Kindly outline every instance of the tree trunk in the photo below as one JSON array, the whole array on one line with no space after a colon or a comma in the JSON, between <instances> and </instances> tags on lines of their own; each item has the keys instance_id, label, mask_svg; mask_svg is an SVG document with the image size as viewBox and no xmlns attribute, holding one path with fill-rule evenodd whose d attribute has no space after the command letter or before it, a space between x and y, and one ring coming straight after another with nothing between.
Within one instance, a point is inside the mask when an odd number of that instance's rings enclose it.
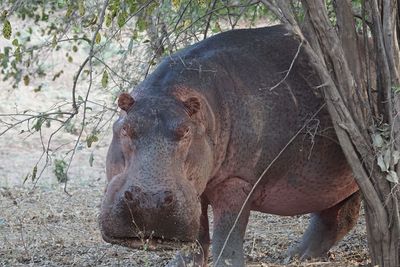
<instances>
[{"instance_id":1,"label":"tree trunk","mask_svg":"<svg viewBox=\"0 0 400 267\"><path fill-rule=\"evenodd\" d=\"M321 88L339 140L345 155L352 169L365 201L368 240L373 265L399 267L399 238L400 234L398 177L400 173L395 171L400 169L397 156L400 150L400 126L398 115L400 111L399 63L399 45L398 28L399 18L397 0L387 0L383 1L369 0L367 6L370 10L363 14L372 14L373 27L369 30L373 37L373 45L376 56L371 57L372 69L369 62L362 62L370 52L367 47L360 47L350 0L334 0L337 28L331 22L324 1L301 0L305 15L301 31L288 1L282 0L263 0L271 9L304 43L303 48L309 55L313 66L323 82ZM372 78L376 79L376 91L383 96L383 103L376 102L379 98L371 94ZM374 143L374 138L384 138L383 144ZM384 126L388 129L385 133L377 129ZM303 31L305 32L308 42L304 41ZM369 44L366 35L363 44ZM367 34L366 25L364 25L364 34ZM377 161L385 156L385 160ZM376 74L371 70L376 69ZM377 110L378 114L373 113Z\"/></svg>"}]
</instances>

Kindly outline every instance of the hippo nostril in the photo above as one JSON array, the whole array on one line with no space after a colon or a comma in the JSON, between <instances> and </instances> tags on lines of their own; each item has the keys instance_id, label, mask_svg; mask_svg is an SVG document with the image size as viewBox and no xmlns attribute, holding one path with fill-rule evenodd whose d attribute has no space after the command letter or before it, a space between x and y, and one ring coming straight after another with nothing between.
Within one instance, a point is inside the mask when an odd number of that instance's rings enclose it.
<instances>
[{"instance_id":1,"label":"hippo nostril","mask_svg":"<svg viewBox=\"0 0 400 267\"><path fill-rule=\"evenodd\" d=\"M170 206L174 201L174 197L172 193L173 192L167 191L165 192L164 203L163 202L164 206Z\"/></svg>"},{"instance_id":2,"label":"hippo nostril","mask_svg":"<svg viewBox=\"0 0 400 267\"><path fill-rule=\"evenodd\" d=\"M128 201L133 201L133 197L131 192L127 191L125 191L124 194L125 199Z\"/></svg>"},{"instance_id":3,"label":"hippo nostril","mask_svg":"<svg viewBox=\"0 0 400 267\"><path fill-rule=\"evenodd\" d=\"M129 191L133 192L134 195L142 195L143 193L143 191L140 187L136 186L131 186L129 189Z\"/></svg>"}]
</instances>

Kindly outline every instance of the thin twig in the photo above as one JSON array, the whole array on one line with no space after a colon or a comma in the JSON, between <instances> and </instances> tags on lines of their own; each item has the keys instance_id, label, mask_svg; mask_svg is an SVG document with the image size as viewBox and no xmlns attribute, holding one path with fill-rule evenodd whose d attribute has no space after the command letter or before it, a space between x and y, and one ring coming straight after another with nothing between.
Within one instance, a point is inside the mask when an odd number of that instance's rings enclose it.
<instances>
[{"instance_id":1,"label":"thin twig","mask_svg":"<svg viewBox=\"0 0 400 267\"><path fill-rule=\"evenodd\" d=\"M293 66L300 52L301 48L303 44L303 39L301 39L301 41L299 45L296 53L291 63L289 68L286 72L286 75L275 85L268 90L271 91L278 87L278 86L284 82L290 73Z\"/></svg>"},{"instance_id":2,"label":"thin twig","mask_svg":"<svg viewBox=\"0 0 400 267\"><path fill-rule=\"evenodd\" d=\"M96 37L102 27L104 20L105 16L105 12L108 6L109 0L105 0L102 9L100 13L98 24L96 29L92 36L91 45L88 58L84 61L87 62L88 60L90 69L89 72L89 85L86 93L85 100L83 103L83 116L81 128L70 158L68 165L66 169L66 173L68 173L79 143L85 127L86 116L87 108L86 110L87 102L91 90L93 79L92 61L94 54L94 48ZM73 93L73 106L76 112L78 112L78 108L76 105L75 92L77 80L79 76L78 74L74 82ZM65 180L64 187L64 192L70 195L67 191L67 183L68 179ZM83 63L81 67L78 72L80 74L83 68L86 63Z\"/></svg>"},{"instance_id":3,"label":"thin twig","mask_svg":"<svg viewBox=\"0 0 400 267\"><path fill-rule=\"evenodd\" d=\"M213 13L210 13L209 18L208 18L204 32L203 40L204 39L208 38L207 37L208 30L210 25L210 23ZM212 2L211 9L212 11L215 7L217 0L215 0Z\"/></svg>"},{"instance_id":4,"label":"thin twig","mask_svg":"<svg viewBox=\"0 0 400 267\"><path fill-rule=\"evenodd\" d=\"M90 60L90 56L88 56L80 66L77 73L74 78L72 92L72 105L76 115L78 112L78 108L76 101L76 89L78 80L82 71L85 66L89 61Z\"/></svg>"},{"instance_id":5,"label":"thin twig","mask_svg":"<svg viewBox=\"0 0 400 267\"><path fill-rule=\"evenodd\" d=\"M31 257L31 256L28 249L24 238L23 227L23 223L21 219L19 218L18 218L20 225L20 229L21 241L22 241L25 252L30 259Z\"/></svg>"},{"instance_id":6,"label":"thin twig","mask_svg":"<svg viewBox=\"0 0 400 267\"><path fill-rule=\"evenodd\" d=\"M261 0L262 3L271 11L276 15L278 19L284 23L288 23L288 22L285 18L281 11L275 6L277 5L273 3L272 4L270 0Z\"/></svg>"},{"instance_id":7,"label":"thin twig","mask_svg":"<svg viewBox=\"0 0 400 267\"><path fill-rule=\"evenodd\" d=\"M46 159L45 163L35 181L34 185L32 189L33 190L35 189L39 180L42 176L50 161L50 154L49 156L51 142L53 138L65 125L65 124L75 116L75 114L71 114L69 118L60 126L54 131L51 133L49 138L47 142L47 145L45 150L40 157L35 166L37 166L42 159L44 155L46 155Z\"/></svg>"},{"instance_id":8,"label":"thin twig","mask_svg":"<svg viewBox=\"0 0 400 267\"><path fill-rule=\"evenodd\" d=\"M165 40L167 40L173 32L175 32L179 24L187 10L192 1L193 0L189 0L189 1L184 8L182 12L179 16L177 22L176 22L173 30L169 33L165 39L161 41L161 43L155 52L152 58L149 62L147 69L144 76L146 78L148 75L152 64L151 64L155 59L158 53L158 50L162 48L164 44Z\"/></svg>"},{"instance_id":9,"label":"thin twig","mask_svg":"<svg viewBox=\"0 0 400 267\"><path fill-rule=\"evenodd\" d=\"M132 81L126 79L122 76L120 75L115 71L106 63L101 59L98 57L94 55L92 56L101 63L116 76L122 80L123 81L131 85L132 83Z\"/></svg>"},{"instance_id":10,"label":"thin twig","mask_svg":"<svg viewBox=\"0 0 400 267\"><path fill-rule=\"evenodd\" d=\"M7 15L8 17L12 15L23 3L25 1L21 0L17 0L16 2L15 0L15 4L14 2L12 6L8 11L7 9Z\"/></svg>"}]
</instances>

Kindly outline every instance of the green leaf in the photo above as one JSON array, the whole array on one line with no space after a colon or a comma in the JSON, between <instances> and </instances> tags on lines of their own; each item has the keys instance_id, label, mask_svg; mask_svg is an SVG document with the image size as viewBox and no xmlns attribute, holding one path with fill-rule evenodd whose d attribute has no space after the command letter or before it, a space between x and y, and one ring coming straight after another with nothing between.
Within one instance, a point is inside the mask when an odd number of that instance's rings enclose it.
<instances>
[{"instance_id":1,"label":"green leaf","mask_svg":"<svg viewBox=\"0 0 400 267\"><path fill-rule=\"evenodd\" d=\"M73 6L71 3L70 5L68 5L67 11L65 16L68 18L72 15L73 11L74 11Z\"/></svg>"},{"instance_id":2,"label":"green leaf","mask_svg":"<svg viewBox=\"0 0 400 267\"><path fill-rule=\"evenodd\" d=\"M378 148L381 148L383 146L384 142L383 138L382 137L379 133L375 133L371 135L372 141L373 141L373 145Z\"/></svg>"},{"instance_id":3,"label":"green leaf","mask_svg":"<svg viewBox=\"0 0 400 267\"><path fill-rule=\"evenodd\" d=\"M180 6L180 0L172 0L172 5L175 10L178 10Z\"/></svg>"},{"instance_id":4,"label":"green leaf","mask_svg":"<svg viewBox=\"0 0 400 267\"><path fill-rule=\"evenodd\" d=\"M109 79L107 70L104 70L101 81L102 87L105 88L107 87Z\"/></svg>"},{"instance_id":5,"label":"green leaf","mask_svg":"<svg viewBox=\"0 0 400 267\"><path fill-rule=\"evenodd\" d=\"M395 151L394 150L392 154L393 160L393 164L395 165L399 162L400 156L400 152L396 150Z\"/></svg>"},{"instance_id":6,"label":"green leaf","mask_svg":"<svg viewBox=\"0 0 400 267\"><path fill-rule=\"evenodd\" d=\"M86 139L87 145L89 148L93 145L91 144L98 141L98 137L94 134L89 135Z\"/></svg>"},{"instance_id":7,"label":"green leaf","mask_svg":"<svg viewBox=\"0 0 400 267\"><path fill-rule=\"evenodd\" d=\"M98 45L99 44L101 40L101 35L99 32L96 34L95 41Z\"/></svg>"},{"instance_id":8,"label":"green leaf","mask_svg":"<svg viewBox=\"0 0 400 267\"><path fill-rule=\"evenodd\" d=\"M112 16L115 17L118 12L120 8L120 2L119 0L116 0L112 1L112 2L110 6L110 9L112 13Z\"/></svg>"},{"instance_id":9,"label":"green leaf","mask_svg":"<svg viewBox=\"0 0 400 267\"><path fill-rule=\"evenodd\" d=\"M192 23L192 20L190 19L186 19L185 21L184 19L183 26L185 28L189 28Z\"/></svg>"},{"instance_id":10,"label":"green leaf","mask_svg":"<svg viewBox=\"0 0 400 267\"><path fill-rule=\"evenodd\" d=\"M400 85L396 85L398 86L395 85L393 86L392 87L392 91L396 94L400 93Z\"/></svg>"},{"instance_id":11,"label":"green leaf","mask_svg":"<svg viewBox=\"0 0 400 267\"><path fill-rule=\"evenodd\" d=\"M217 20L214 25L215 26L211 28L213 29L211 29L213 33L217 33L222 31L220 24L219 24Z\"/></svg>"},{"instance_id":12,"label":"green leaf","mask_svg":"<svg viewBox=\"0 0 400 267\"><path fill-rule=\"evenodd\" d=\"M383 158L384 162L387 167L387 169L389 169L391 165L390 166L391 156L391 151L392 150L389 149L385 150Z\"/></svg>"},{"instance_id":13,"label":"green leaf","mask_svg":"<svg viewBox=\"0 0 400 267\"><path fill-rule=\"evenodd\" d=\"M136 12L137 11L138 5L136 4L139 4L135 1L130 1L128 2L129 8L129 13L132 14Z\"/></svg>"},{"instance_id":14,"label":"green leaf","mask_svg":"<svg viewBox=\"0 0 400 267\"><path fill-rule=\"evenodd\" d=\"M89 159L89 163L90 167L93 167L94 157L93 153L91 153Z\"/></svg>"},{"instance_id":15,"label":"green leaf","mask_svg":"<svg viewBox=\"0 0 400 267\"><path fill-rule=\"evenodd\" d=\"M85 27L85 28L93 25L96 24L98 17L97 19L97 15L93 14L92 15L83 21L82 26Z\"/></svg>"},{"instance_id":16,"label":"green leaf","mask_svg":"<svg viewBox=\"0 0 400 267\"><path fill-rule=\"evenodd\" d=\"M29 75L25 75L23 78L24 84L26 86L28 86L30 82L30 80Z\"/></svg>"},{"instance_id":17,"label":"green leaf","mask_svg":"<svg viewBox=\"0 0 400 267\"><path fill-rule=\"evenodd\" d=\"M127 49L130 54L132 52L133 44L135 39L133 36L130 40L129 45L128 43L128 48Z\"/></svg>"},{"instance_id":18,"label":"green leaf","mask_svg":"<svg viewBox=\"0 0 400 267\"><path fill-rule=\"evenodd\" d=\"M11 38L12 29L11 24L9 20L5 19L4 21L3 30L3 34L4 38L9 39Z\"/></svg>"},{"instance_id":19,"label":"green leaf","mask_svg":"<svg viewBox=\"0 0 400 267\"><path fill-rule=\"evenodd\" d=\"M55 48L57 44L57 39L55 34L54 33L52 40L52 48Z\"/></svg>"},{"instance_id":20,"label":"green leaf","mask_svg":"<svg viewBox=\"0 0 400 267\"><path fill-rule=\"evenodd\" d=\"M42 85L40 85L34 89L35 94L36 93L41 91L42 87Z\"/></svg>"},{"instance_id":21,"label":"green leaf","mask_svg":"<svg viewBox=\"0 0 400 267\"><path fill-rule=\"evenodd\" d=\"M396 184L399 183L399 177L398 177L396 172L392 171L388 171L390 172L386 175L386 180L388 180L388 181Z\"/></svg>"},{"instance_id":22,"label":"green leaf","mask_svg":"<svg viewBox=\"0 0 400 267\"><path fill-rule=\"evenodd\" d=\"M146 18L140 17L137 22L137 28L139 32L144 32L142 31L146 30L147 26L147 23L145 19Z\"/></svg>"},{"instance_id":23,"label":"green leaf","mask_svg":"<svg viewBox=\"0 0 400 267\"><path fill-rule=\"evenodd\" d=\"M79 14L81 17L85 15L85 7L84 2L85 1L81 0L79 1L78 2L78 8Z\"/></svg>"},{"instance_id":24,"label":"green leaf","mask_svg":"<svg viewBox=\"0 0 400 267\"><path fill-rule=\"evenodd\" d=\"M55 159L54 162L54 169L53 171L56 177L58 182L63 183L65 183L68 179L67 172L66 174L67 167L67 163L63 160Z\"/></svg>"},{"instance_id":25,"label":"green leaf","mask_svg":"<svg viewBox=\"0 0 400 267\"><path fill-rule=\"evenodd\" d=\"M33 182L36 178L37 174L37 168L38 170L37 165L35 165L32 171L32 175L31 176Z\"/></svg>"},{"instance_id":26,"label":"green leaf","mask_svg":"<svg viewBox=\"0 0 400 267\"><path fill-rule=\"evenodd\" d=\"M139 34L137 30L135 29L132 34L132 36L131 40L133 41L133 40L137 41L139 36Z\"/></svg>"},{"instance_id":27,"label":"green leaf","mask_svg":"<svg viewBox=\"0 0 400 267\"><path fill-rule=\"evenodd\" d=\"M29 172L25 177L23 181L23 184L25 184L25 183L29 177L30 176Z\"/></svg>"},{"instance_id":28,"label":"green leaf","mask_svg":"<svg viewBox=\"0 0 400 267\"><path fill-rule=\"evenodd\" d=\"M14 54L15 56L15 58L17 62L21 62L22 60L22 56L20 47L16 47L18 48L16 49Z\"/></svg>"},{"instance_id":29,"label":"green leaf","mask_svg":"<svg viewBox=\"0 0 400 267\"><path fill-rule=\"evenodd\" d=\"M5 20L6 16L7 18L8 11L7 10L3 10L3 12L1 12L0 16L0 20Z\"/></svg>"},{"instance_id":30,"label":"green leaf","mask_svg":"<svg viewBox=\"0 0 400 267\"><path fill-rule=\"evenodd\" d=\"M63 74L63 70L62 70L58 72L53 76L52 81L54 81L58 78Z\"/></svg>"},{"instance_id":31,"label":"green leaf","mask_svg":"<svg viewBox=\"0 0 400 267\"><path fill-rule=\"evenodd\" d=\"M125 12L121 12L123 13L120 13L117 20L117 25L118 23L119 28L122 28L125 23L127 18L127 13Z\"/></svg>"},{"instance_id":32,"label":"green leaf","mask_svg":"<svg viewBox=\"0 0 400 267\"><path fill-rule=\"evenodd\" d=\"M380 168L382 172L387 172L388 170L388 165L387 167L384 161L383 156L382 154L379 154L377 158L377 163Z\"/></svg>"},{"instance_id":33,"label":"green leaf","mask_svg":"<svg viewBox=\"0 0 400 267\"><path fill-rule=\"evenodd\" d=\"M36 121L32 128L36 130L37 131L39 131L41 129L42 125L45 120L43 117L38 117L36 120Z\"/></svg>"},{"instance_id":34,"label":"green leaf","mask_svg":"<svg viewBox=\"0 0 400 267\"><path fill-rule=\"evenodd\" d=\"M107 27L110 27L111 24L113 19L111 13L108 13L106 16L106 22L105 22Z\"/></svg>"},{"instance_id":35,"label":"green leaf","mask_svg":"<svg viewBox=\"0 0 400 267\"><path fill-rule=\"evenodd\" d=\"M12 45L16 46L20 46L19 45L18 39L14 39L12 42Z\"/></svg>"}]
</instances>

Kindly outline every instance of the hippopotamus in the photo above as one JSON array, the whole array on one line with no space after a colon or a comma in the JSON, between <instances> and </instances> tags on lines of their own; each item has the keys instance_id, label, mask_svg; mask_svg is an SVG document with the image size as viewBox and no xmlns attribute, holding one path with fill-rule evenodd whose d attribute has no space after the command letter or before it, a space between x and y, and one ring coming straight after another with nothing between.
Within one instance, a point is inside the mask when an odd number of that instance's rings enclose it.
<instances>
[{"instance_id":1,"label":"hippopotamus","mask_svg":"<svg viewBox=\"0 0 400 267\"><path fill-rule=\"evenodd\" d=\"M99 216L101 232L105 241L135 248L143 246L165 246L197 242L201 247L201 253L187 254L172 261L183 266L190 260L197 266L206 266L211 243L213 266L245 266L243 242L250 211L289 216L312 213L310 223L301 240L290 248L289 254L303 259L322 256L356 224L360 205L359 189L337 139L332 122L322 96L324 83L315 72L300 40L281 24L265 28L232 30L212 36L165 58L153 72L129 93L122 93L118 99L120 115L113 125L113 135L107 156L106 172L108 181ZM209 232L208 209L211 205L213 218L212 241Z\"/></svg>"}]
</instances>

